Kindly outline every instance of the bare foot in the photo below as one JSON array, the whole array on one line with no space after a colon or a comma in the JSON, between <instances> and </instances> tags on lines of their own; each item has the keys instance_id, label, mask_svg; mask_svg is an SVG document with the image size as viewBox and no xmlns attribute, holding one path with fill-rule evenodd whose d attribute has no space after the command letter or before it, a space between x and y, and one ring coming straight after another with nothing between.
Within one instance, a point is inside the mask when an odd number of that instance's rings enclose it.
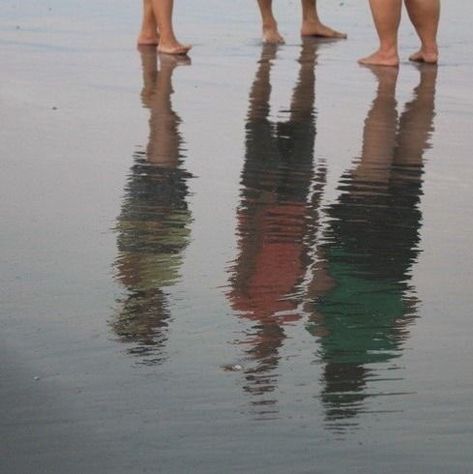
<instances>
[{"instance_id":1,"label":"bare foot","mask_svg":"<svg viewBox=\"0 0 473 474\"><path fill-rule=\"evenodd\" d=\"M387 52L379 50L374 53L364 58L359 59L358 62L363 65L372 66L384 66L395 67L399 66L399 57L397 51L391 51Z\"/></svg>"},{"instance_id":2,"label":"bare foot","mask_svg":"<svg viewBox=\"0 0 473 474\"><path fill-rule=\"evenodd\" d=\"M279 32L277 28L277 26L269 26L267 27L263 27L263 32L262 39L263 43L268 44L284 44L285 40Z\"/></svg>"},{"instance_id":3,"label":"bare foot","mask_svg":"<svg viewBox=\"0 0 473 474\"><path fill-rule=\"evenodd\" d=\"M141 32L137 39L137 44L140 45L158 45L159 43L159 34L156 32L151 33Z\"/></svg>"},{"instance_id":4,"label":"bare foot","mask_svg":"<svg viewBox=\"0 0 473 474\"><path fill-rule=\"evenodd\" d=\"M328 38L337 39L344 39L348 37L345 33L339 32L331 28L330 28L319 22L311 21L304 21L302 25L301 32L301 36L307 36Z\"/></svg>"},{"instance_id":5,"label":"bare foot","mask_svg":"<svg viewBox=\"0 0 473 474\"><path fill-rule=\"evenodd\" d=\"M430 51L429 51L421 49L420 50L413 54L409 57L409 60L415 62L419 62L431 64L437 64L438 62L438 50Z\"/></svg>"},{"instance_id":6,"label":"bare foot","mask_svg":"<svg viewBox=\"0 0 473 474\"><path fill-rule=\"evenodd\" d=\"M159 53L167 54L172 55L186 55L190 50L193 46L186 44L182 44L176 41L166 42L160 41L157 49Z\"/></svg>"}]
</instances>

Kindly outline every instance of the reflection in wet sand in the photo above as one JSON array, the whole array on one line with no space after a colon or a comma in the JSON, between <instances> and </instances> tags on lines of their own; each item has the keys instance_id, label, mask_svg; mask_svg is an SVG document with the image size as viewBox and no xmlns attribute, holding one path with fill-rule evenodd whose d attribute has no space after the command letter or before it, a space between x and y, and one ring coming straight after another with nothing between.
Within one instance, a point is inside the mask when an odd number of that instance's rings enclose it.
<instances>
[{"instance_id":1,"label":"reflection in wet sand","mask_svg":"<svg viewBox=\"0 0 473 474\"><path fill-rule=\"evenodd\" d=\"M279 352L286 338L284 327L299 320L298 301L294 295L306 272L308 262L307 247L311 223L320 195L325 176L324 165L315 170L313 161L315 132L315 63L318 43L307 39L302 47L299 59L299 75L286 121L274 123L269 118L269 105L271 89L270 74L277 52L276 46L264 46L250 94L250 102L246 128L246 157L241 179L241 200L237 217L238 248L239 254L230 271L230 290L227 295L233 307L240 314L241 320L251 321L251 327L237 343L245 347L245 391L255 396L252 402L258 415L270 417L277 413L276 400L270 393L276 388L278 381L277 369L280 357Z\"/></svg>"},{"instance_id":2,"label":"reflection in wet sand","mask_svg":"<svg viewBox=\"0 0 473 474\"><path fill-rule=\"evenodd\" d=\"M270 75L277 51L274 47L264 47L250 94L250 106L247 120L246 155L241 181L241 202L237 214L238 255L230 270L230 289L226 295L242 321L250 322L249 329L236 342L244 348L244 390L253 395L252 404L257 416L269 418L278 416L276 391L279 381L278 369L288 324L297 324L305 314L307 330L318 340L317 360L322 363L321 397L328 429L343 431L357 425L356 416L368 410L365 400L373 395L382 395L373 384L388 377L381 375L401 353L410 325L416 317L417 298L410 282L410 272L419 255L419 235L422 217L419 205L422 192L423 158L433 130L436 67L419 67L420 81L400 118L397 112L396 92L397 70L371 69L379 86L365 123L361 158L355 161L352 169L342 176L338 188L340 195L336 202L320 210L326 174L324 162L314 163L315 119L315 68L318 43L308 40L301 49L299 76L293 95L287 121L275 123L269 120Z\"/></svg>"},{"instance_id":3,"label":"reflection in wet sand","mask_svg":"<svg viewBox=\"0 0 473 474\"><path fill-rule=\"evenodd\" d=\"M130 343L128 353L138 355L145 364L160 363L165 357L165 346L170 315L166 289L178 280L183 251L189 242L191 217L186 200L188 193L187 181L190 176L183 168L183 142L179 131L180 117L173 111L171 101L173 72L176 66L188 63L188 59L159 55L159 71L157 53L155 47L142 47L140 51L143 69L143 87L141 96L144 107L150 110L149 141L146 151L137 151L134 155L134 163L129 174L121 211L116 224L118 255L115 263L116 277L125 288L125 295L120 299L118 312L111 324L114 330L123 342Z\"/></svg>"},{"instance_id":4,"label":"reflection in wet sand","mask_svg":"<svg viewBox=\"0 0 473 474\"><path fill-rule=\"evenodd\" d=\"M365 122L362 155L339 182L340 198L326 210L329 221L318 250L319 258L311 287L312 302L307 308L310 314L309 331L318 338L318 358L324 362L322 398L328 426L336 430L344 430L354 423L353 417L366 409L364 401L368 395L368 385L379 377L379 369L388 367L375 364L388 362L399 356L408 333L408 327L416 315L416 300L410 282L410 269L419 256L419 232L422 218L419 204L422 191L423 157L433 129L435 84L437 71L433 66L420 67L420 82L414 92L414 98L406 105L403 114L398 119L395 95L397 71L386 68L372 69L378 83L378 90Z\"/></svg>"}]
</instances>

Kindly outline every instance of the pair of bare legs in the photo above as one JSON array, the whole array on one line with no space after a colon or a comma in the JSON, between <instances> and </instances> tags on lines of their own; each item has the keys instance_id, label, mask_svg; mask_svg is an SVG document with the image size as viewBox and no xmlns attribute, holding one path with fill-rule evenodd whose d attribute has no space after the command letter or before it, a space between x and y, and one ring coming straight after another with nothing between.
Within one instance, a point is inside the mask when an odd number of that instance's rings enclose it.
<instances>
[{"instance_id":1,"label":"pair of bare legs","mask_svg":"<svg viewBox=\"0 0 473 474\"><path fill-rule=\"evenodd\" d=\"M339 32L328 27L321 22L318 15L316 4L316 0L301 0L302 10L302 16L301 35L306 36L332 38L346 38L346 34ZM258 0L258 3L262 19L262 25L263 43L280 44L284 43L284 39L279 32L277 22L273 14L272 5L272 0Z\"/></svg>"},{"instance_id":2,"label":"pair of bare legs","mask_svg":"<svg viewBox=\"0 0 473 474\"><path fill-rule=\"evenodd\" d=\"M370 6L380 43L379 49L369 56L359 60L360 64L370 65L399 66L398 39L398 33L401 17L401 13L403 0L370 0ZM438 60L437 34L440 15L440 0L404 0L409 17L416 30L421 42L421 48L408 59L412 61L436 64Z\"/></svg>"},{"instance_id":3,"label":"pair of bare legs","mask_svg":"<svg viewBox=\"0 0 473 474\"><path fill-rule=\"evenodd\" d=\"M176 38L173 28L172 20L173 4L174 0L143 0L143 17L141 30L137 41L139 45L157 45L159 52L168 54L183 55L187 54L191 47L190 45L180 43Z\"/></svg>"}]
</instances>

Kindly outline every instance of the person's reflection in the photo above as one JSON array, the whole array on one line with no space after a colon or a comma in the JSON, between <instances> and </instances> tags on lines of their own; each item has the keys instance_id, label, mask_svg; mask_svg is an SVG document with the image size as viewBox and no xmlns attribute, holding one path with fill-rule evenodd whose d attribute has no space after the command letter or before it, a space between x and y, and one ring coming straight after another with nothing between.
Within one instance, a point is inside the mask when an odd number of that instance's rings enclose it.
<instances>
[{"instance_id":1,"label":"person's reflection","mask_svg":"<svg viewBox=\"0 0 473 474\"><path fill-rule=\"evenodd\" d=\"M264 45L254 81L251 88L246 128L246 156L241 178L241 201L237 215L238 255L231 269L229 300L242 319L251 322L251 328L237 342L245 347L245 391L257 396L252 402L259 414L270 414L276 401L267 396L277 385L277 369L280 349L286 337L284 327L300 319L300 313L297 309L299 300L295 295L304 277L308 262L306 240L310 216L320 196L325 173L322 166L317 173L314 169L313 158L315 134L315 71L317 43L313 40L306 40L302 48L299 59L299 75L286 121L274 122L269 120L270 74L277 52L276 46ZM318 180L319 186L312 184Z\"/></svg>"},{"instance_id":2,"label":"person's reflection","mask_svg":"<svg viewBox=\"0 0 473 474\"><path fill-rule=\"evenodd\" d=\"M116 224L118 255L115 263L116 277L125 288L125 296L120 299L118 312L111 324L114 330L123 342L130 343L129 353L139 355L143 363L149 364L158 363L165 358L164 345L167 339L167 332L170 316L167 300L166 288L175 283L179 277L183 251L189 240L191 217L186 200L188 192L187 182L189 175L183 168L183 144L179 129L180 119L172 109L171 98L172 90L172 75L176 65L189 63L189 59L160 55L158 71L158 56L154 47L140 47L143 70L143 87L141 95L143 105L150 111L149 125L150 129L148 146L145 152L139 151L134 154L134 163L129 174L121 211Z\"/></svg>"},{"instance_id":3,"label":"person's reflection","mask_svg":"<svg viewBox=\"0 0 473 474\"><path fill-rule=\"evenodd\" d=\"M311 290L313 299L308 329L319 338L319 357L324 363L322 401L326 410L327 423L335 429L344 429L351 425L350 419L362 410L367 393L366 384L376 376L374 364L389 361L400 355L403 342L407 336L408 326L416 315L416 301L410 282L410 268L419 255L419 232L422 218L419 204L422 191L423 158L433 127L435 86L437 70L432 66L420 67L420 82L414 91L414 96L398 120L395 94L397 71L390 68L371 69L377 78L378 86L377 94L365 122L361 160L356 161L352 170L343 175L339 187L341 194L337 202L328 208L329 226L320 249L320 259Z\"/></svg>"}]
</instances>

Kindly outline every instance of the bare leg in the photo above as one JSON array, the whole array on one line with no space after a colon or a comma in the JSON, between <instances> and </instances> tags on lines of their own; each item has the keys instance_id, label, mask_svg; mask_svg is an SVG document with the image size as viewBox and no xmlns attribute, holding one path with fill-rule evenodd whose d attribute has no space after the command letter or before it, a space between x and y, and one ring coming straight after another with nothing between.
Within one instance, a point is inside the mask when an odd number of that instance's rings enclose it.
<instances>
[{"instance_id":1,"label":"bare leg","mask_svg":"<svg viewBox=\"0 0 473 474\"><path fill-rule=\"evenodd\" d=\"M278 29L277 23L273 14L272 7L272 0L258 0L258 5L260 10L262 21L262 37L264 43L275 44L280 44L284 43L284 39L279 32Z\"/></svg>"},{"instance_id":2,"label":"bare leg","mask_svg":"<svg viewBox=\"0 0 473 474\"><path fill-rule=\"evenodd\" d=\"M143 0L143 14L141 30L137 40L138 45L157 45L159 42L159 36L157 30L157 21L153 11L152 0Z\"/></svg>"},{"instance_id":3,"label":"bare leg","mask_svg":"<svg viewBox=\"0 0 473 474\"><path fill-rule=\"evenodd\" d=\"M191 45L182 44L178 42L175 36L172 23L173 0L152 0L153 10L157 19L158 29L160 33L160 38L158 47L158 51L162 53L182 55L187 53L191 48Z\"/></svg>"},{"instance_id":4,"label":"bare leg","mask_svg":"<svg viewBox=\"0 0 473 474\"><path fill-rule=\"evenodd\" d=\"M318 16L316 4L316 0L301 0L302 8L302 17L301 36L309 36L331 38L346 38L347 35L332 29L322 24Z\"/></svg>"},{"instance_id":5,"label":"bare leg","mask_svg":"<svg viewBox=\"0 0 473 474\"><path fill-rule=\"evenodd\" d=\"M371 55L365 58L360 59L359 62L366 65L399 66L399 59L397 42L398 38L398 32L401 16L402 0L370 0L370 6L380 43L379 49Z\"/></svg>"},{"instance_id":6,"label":"bare leg","mask_svg":"<svg viewBox=\"0 0 473 474\"><path fill-rule=\"evenodd\" d=\"M410 56L410 60L420 62L430 63L434 64L438 62L438 57L437 34L440 15L440 0L405 0L405 4L410 18L414 26L421 41L421 47L419 51Z\"/></svg>"}]
</instances>

